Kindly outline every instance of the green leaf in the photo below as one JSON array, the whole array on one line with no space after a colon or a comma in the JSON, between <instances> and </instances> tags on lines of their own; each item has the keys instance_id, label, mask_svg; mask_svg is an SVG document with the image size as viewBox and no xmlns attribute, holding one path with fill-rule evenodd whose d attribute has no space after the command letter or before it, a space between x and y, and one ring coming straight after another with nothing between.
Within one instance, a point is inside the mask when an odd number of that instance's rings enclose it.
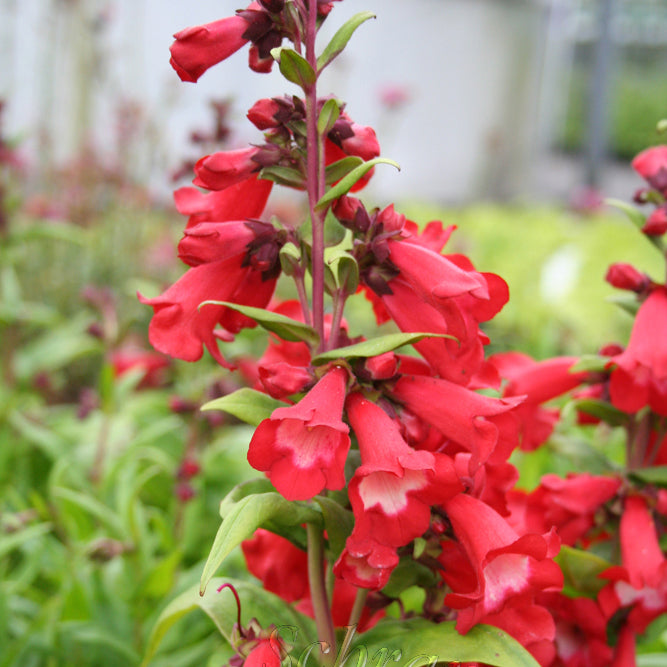
<instances>
[{"instance_id":1,"label":"green leaf","mask_svg":"<svg viewBox=\"0 0 667 667\"><path fill-rule=\"evenodd\" d=\"M221 305L241 313L255 321L266 330L274 333L284 340L294 342L305 342L314 346L319 345L319 336L313 328L297 320L292 319L284 315L256 307L246 306L224 301L204 301L198 308L208 305Z\"/></svg>"},{"instance_id":2,"label":"green leaf","mask_svg":"<svg viewBox=\"0 0 667 667\"><path fill-rule=\"evenodd\" d=\"M667 667L667 653L661 653L643 654L637 656L636 661L637 667Z\"/></svg>"},{"instance_id":3,"label":"green leaf","mask_svg":"<svg viewBox=\"0 0 667 667\"><path fill-rule=\"evenodd\" d=\"M625 413L619 410L607 402L590 398L584 399L578 399L573 402L576 409L597 418L606 423L613 426L618 426L626 424L630 417Z\"/></svg>"},{"instance_id":4,"label":"green leaf","mask_svg":"<svg viewBox=\"0 0 667 667\"><path fill-rule=\"evenodd\" d=\"M555 561L560 567L564 575L564 583L566 588L579 595L584 594L593 598L606 585L606 581L597 576L613 565L595 554L563 545Z\"/></svg>"},{"instance_id":5,"label":"green leaf","mask_svg":"<svg viewBox=\"0 0 667 667\"><path fill-rule=\"evenodd\" d=\"M538 667L538 663L518 642L505 632L494 627L480 624L475 626L465 635L458 634L454 622L433 623L421 618L417 618L404 621L389 621L385 619L372 629L360 636L359 640L352 645L348 655L356 653L361 661L362 656L379 665L379 655L388 663L393 664L397 663L414 667L452 662L478 662L497 667Z\"/></svg>"},{"instance_id":6,"label":"green leaf","mask_svg":"<svg viewBox=\"0 0 667 667\"><path fill-rule=\"evenodd\" d=\"M453 336L445 334L419 333L394 333L345 347L335 349L316 355L312 360L313 365L319 365L340 359L362 358L373 357L396 349L409 344L413 344L426 338L435 337L457 339Z\"/></svg>"},{"instance_id":7,"label":"green leaf","mask_svg":"<svg viewBox=\"0 0 667 667\"><path fill-rule=\"evenodd\" d=\"M366 21L372 18L376 18L374 13L366 11L357 14L350 18L334 35L317 60L317 68L319 73L341 53L358 27Z\"/></svg>"},{"instance_id":8,"label":"green leaf","mask_svg":"<svg viewBox=\"0 0 667 667\"><path fill-rule=\"evenodd\" d=\"M327 532L330 552L337 558L343 550L347 538L351 533L354 526L354 517L351 511L344 508L337 502L325 496L316 496L314 500L321 507L324 523L324 527Z\"/></svg>"},{"instance_id":9,"label":"green leaf","mask_svg":"<svg viewBox=\"0 0 667 667\"><path fill-rule=\"evenodd\" d=\"M569 370L570 373L576 373L588 371L602 372L605 371L606 367L609 363L609 357L594 355L583 355Z\"/></svg>"},{"instance_id":10,"label":"green leaf","mask_svg":"<svg viewBox=\"0 0 667 667\"><path fill-rule=\"evenodd\" d=\"M304 175L299 171L292 168L279 165L265 167L259 172L259 177L263 179L272 181L281 185L297 188L303 188L305 185Z\"/></svg>"},{"instance_id":11,"label":"green leaf","mask_svg":"<svg viewBox=\"0 0 667 667\"><path fill-rule=\"evenodd\" d=\"M315 72L306 60L295 51L291 49L282 48L272 50L271 55L279 60L279 68L284 77L289 81L296 84L304 89L315 84L317 78Z\"/></svg>"},{"instance_id":12,"label":"green leaf","mask_svg":"<svg viewBox=\"0 0 667 667\"><path fill-rule=\"evenodd\" d=\"M633 317L637 314L640 304L635 295L625 294L615 294L605 298L606 301L617 305Z\"/></svg>"},{"instance_id":13,"label":"green leaf","mask_svg":"<svg viewBox=\"0 0 667 667\"><path fill-rule=\"evenodd\" d=\"M318 119L318 132L320 136L326 136L334 126L340 115L340 104L337 100L332 98L325 102L320 112Z\"/></svg>"},{"instance_id":14,"label":"green leaf","mask_svg":"<svg viewBox=\"0 0 667 667\"><path fill-rule=\"evenodd\" d=\"M283 273L290 276L295 275L297 267L298 267L302 259L300 250L294 243L288 242L280 248L279 258L280 256L281 268Z\"/></svg>"},{"instance_id":15,"label":"green leaf","mask_svg":"<svg viewBox=\"0 0 667 667\"><path fill-rule=\"evenodd\" d=\"M667 488L667 465L662 465L645 468L635 469L629 471L629 476L642 482L645 483Z\"/></svg>"},{"instance_id":16,"label":"green leaf","mask_svg":"<svg viewBox=\"0 0 667 667\"><path fill-rule=\"evenodd\" d=\"M615 208L623 212L629 219L632 223L640 229L643 227L646 222L646 217L634 206L624 201L612 198L608 198L604 200L606 204Z\"/></svg>"},{"instance_id":17,"label":"green leaf","mask_svg":"<svg viewBox=\"0 0 667 667\"><path fill-rule=\"evenodd\" d=\"M0 557L4 557L8 553L21 546L25 543L31 540L42 536L48 533L52 530L52 524L48 523L40 523L25 528L17 532L0 536Z\"/></svg>"},{"instance_id":18,"label":"green leaf","mask_svg":"<svg viewBox=\"0 0 667 667\"><path fill-rule=\"evenodd\" d=\"M271 415L274 410L279 407L286 407L286 404L268 395L249 388L242 388L232 393L208 402L201 407L201 411L218 410L226 412L246 423L256 426Z\"/></svg>"},{"instance_id":19,"label":"green leaf","mask_svg":"<svg viewBox=\"0 0 667 667\"><path fill-rule=\"evenodd\" d=\"M341 179L351 172L355 168L364 163L363 159L357 156L347 156L327 166L325 172L326 185L330 185Z\"/></svg>"},{"instance_id":20,"label":"green leaf","mask_svg":"<svg viewBox=\"0 0 667 667\"><path fill-rule=\"evenodd\" d=\"M217 533L201 577L200 592L204 592L209 581L226 558L242 541L251 537L257 528L262 527L271 530L272 526L299 526L304 523L322 523L322 514L313 507L305 503L288 501L276 492L248 495L229 509Z\"/></svg>"},{"instance_id":21,"label":"green leaf","mask_svg":"<svg viewBox=\"0 0 667 667\"><path fill-rule=\"evenodd\" d=\"M437 583L437 578L431 569L420 563L415 561L411 558L403 558L392 572L388 582L382 590L383 594L396 599L403 591L413 586L419 586L425 588L435 587Z\"/></svg>"},{"instance_id":22,"label":"green leaf","mask_svg":"<svg viewBox=\"0 0 667 667\"><path fill-rule=\"evenodd\" d=\"M274 492L275 489L269 480L264 477L258 477L238 484L227 494L220 504L219 512L222 519L230 512L232 507L241 500L246 497L253 494L258 494L270 492Z\"/></svg>"},{"instance_id":23,"label":"green leaf","mask_svg":"<svg viewBox=\"0 0 667 667\"><path fill-rule=\"evenodd\" d=\"M354 294L359 283L359 269L358 264L354 257L342 247L325 248L325 263L330 269L335 281L336 287L343 290L348 294Z\"/></svg>"},{"instance_id":24,"label":"green leaf","mask_svg":"<svg viewBox=\"0 0 667 667\"><path fill-rule=\"evenodd\" d=\"M181 594L164 609L152 630L143 662L142 667L149 665L163 639L174 624L185 615L198 608L209 616L225 639L231 644L232 632L237 619L237 607L235 597L230 590L216 591L220 586L227 583L233 585L240 598L242 623L247 624L252 618L256 618L262 628L269 628L272 624L279 628L283 627L286 631L280 635L294 644L294 651L300 652L309 639L316 636L316 631L312 620L296 611L293 607L275 595L254 584L245 581L222 577L211 580L213 587L202 596L196 586ZM294 630L289 632L288 627Z\"/></svg>"},{"instance_id":25,"label":"green leaf","mask_svg":"<svg viewBox=\"0 0 667 667\"><path fill-rule=\"evenodd\" d=\"M351 188L377 164L388 164L393 166L400 170L400 166L394 161L384 158L375 158L365 162L351 171L334 186L324 194L322 198L316 203L315 210L323 210L335 200L348 193Z\"/></svg>"}]
</instances>

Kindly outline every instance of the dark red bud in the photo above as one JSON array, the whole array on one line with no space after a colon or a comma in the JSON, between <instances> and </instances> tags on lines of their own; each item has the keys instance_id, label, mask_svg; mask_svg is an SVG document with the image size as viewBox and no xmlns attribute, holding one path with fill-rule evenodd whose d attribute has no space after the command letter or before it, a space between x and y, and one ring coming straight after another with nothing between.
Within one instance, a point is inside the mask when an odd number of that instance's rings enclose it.
<instances>
[{"instance_id":1,"label":"dark red bud","mask_svg":"<svg viewBox=\"0 0 667 667\"><path fill-rule=\"evenodd\" d=\"M180 480L188 480L200 473L201 468L198 462L191 458L187 458L182 461L177 473L177 478Z\"/></svg>"},{"instance_id":2,"label":"dark red bud","mask_svg":"<svg viewBox=\"0 0 667 667\"><path fill-rule=\"evenodd\" d=\"M285 4L285 0L259 0L260 3L268 12L277 13L281 12L284 8Z\"/></svg>"},{"instance_id":3,"label":"dark red bud","mask_svg":"<svg viewBox=\"0 0 667 667\"><path fill-rule=\"evenodd\" d=\"M648 236L660 236L667 232L667 206L662 206L654 210L647 220L641 231Z\"/></svg>"},{"instance_id":4,"label":"dark red bud","mask_svg":"<svg viewBox=\"0 0 667 667\"><path fill-rule=\"evenodd\" d=\"M626 263L615 263L610 266L604 279L615 288L633 291L638 293L643 291L647 287L650 281L647 275L641 273L631 265Z\"/></svg>"},{"instance_id":5,"label":"dark red bud","mask_svg":"<svg viewBox=\"0 0 667 667\"><path fill-rule=\"evenodd\" d=\"M185 503L193 499L196 494L192 486L186 482L182 482L177 484L175 488L175 494L179 500L183 503Z\"/></svg>"}]
</instances>

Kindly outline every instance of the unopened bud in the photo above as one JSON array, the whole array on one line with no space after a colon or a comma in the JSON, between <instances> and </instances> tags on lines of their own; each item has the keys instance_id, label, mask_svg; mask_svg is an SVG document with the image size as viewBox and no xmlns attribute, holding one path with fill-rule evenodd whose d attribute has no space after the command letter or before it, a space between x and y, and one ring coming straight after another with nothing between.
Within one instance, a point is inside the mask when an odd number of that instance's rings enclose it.
<instances>
[{"instance_id":1,"label":"unopened bud","mask_svg":"<svg viewBox=\"0 0 667 667\"><path fill-rule=\"evenodd\" d=\"M626 263L615 263L610 266L604 279L615 288L633 291L638 293L643 291L649 285L649 277L641 273L631 265Z\"/></svg>"}]
</instances>

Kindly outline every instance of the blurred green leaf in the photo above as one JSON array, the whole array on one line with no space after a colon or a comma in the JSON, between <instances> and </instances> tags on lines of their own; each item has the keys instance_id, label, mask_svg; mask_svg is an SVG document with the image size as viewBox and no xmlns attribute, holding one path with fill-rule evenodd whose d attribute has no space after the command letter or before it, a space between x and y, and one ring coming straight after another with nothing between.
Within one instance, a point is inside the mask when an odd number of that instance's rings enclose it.
<instances>
[{"instance_id":1,"label":"blurred green leaf","mask_svg":"<svg viewBox=\"0 0 667 667\"><path fill-rule=\"evenodd\" d=\"M562 545L559 553L555 560L563 572L565 580L565 588L574 596L585 595L589 597L595 597L607 582L597 576L613 565L611 563L592 553L564 545Z\"/></svg>"},{"instance_id":2,"label":"blurred green leaf","mask_svg":"<svg viewBox=\"0 0 667 667\"><path fill-rule=\"evenodd\" d=\"M264 419L269 418L274 410L280 407L287 407L287 404L259 391L247 388L243 388L225 396L209 401L201 407L201 411L220 410L226 412L251 425L258 426Z\"/></svg>"}]
</instances>

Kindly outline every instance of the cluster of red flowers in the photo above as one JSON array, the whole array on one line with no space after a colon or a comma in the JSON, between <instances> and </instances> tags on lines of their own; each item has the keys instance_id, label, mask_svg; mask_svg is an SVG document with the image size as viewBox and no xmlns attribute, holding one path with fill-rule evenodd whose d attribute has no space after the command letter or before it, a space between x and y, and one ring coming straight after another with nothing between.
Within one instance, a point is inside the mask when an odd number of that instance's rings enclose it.
<instances>
[{"instance_id":1,"label":"cluster of red flowers","mask_svg":"<svg viewBox=\"0 0 667 667\"><path fill-rule=\"evenodd\" d=\"M572 371L577 359L566 357L539 362L516 352L485 357L486 336L480 327L501 309L509 297L506 283L496 275L477 271L467 257L443 251L453 230L433 221L421 230L392 207L368 210L362 201L345 193L362 189L373 173L368 169L325 207L311 207L310 222L314 228L326 207L339 229L346 269L344 280L332 270L318 283L316 231L262 218L274 183L312 192L312 174L334 186L359 163L379 157L379 145L372 129L355 124L336 100L333 122L321 122L333 100L313 98L314 84L303 74L305 95L259 100L247 116L264 135L265 143L204 157L196 164L194 184L211 192L186 187L176 191L176 206L188 219L178 254L190 269L159 297L141 300L155 309L148 335L159 351L192 362L202 357L204 346L223 367L234 368L218 346L263 319L247 306L295 322L318 337L274 335L261 359L237 361L257 390L285 403L259 424L249 444L248 460L288 501L308 501L323 493L354 517L342 551L326 553L335 583L328 610L336 627L348 624L359 590L369 590L363 615L352 619L364 628L378 621L392 597L383 591L400 563L429 573L422 615L433 622L454 621L462 634L480 622L504 629L526 647L542 665L634 665L634 637L667 608L667 562L660 549L655 513L667 514L667 493L650 487L634 488L620 475L572 474L565 479L548 474L532 493L515 490L518 474L508 457L518 448L531 452L548 440L560 413L542 404L579 387L582 401L608 403L625 416L639 467L667 461L667 288L625 265L610 270L612 284L635 291L641 303L629 345L603 356L599 369ZM196 81L207 69L250 42L250 68L268 72L274 60L271 53L286 37L300 49L310 21L322 22L333 4L262 0L226 19L177 33L171 62L183 80ZM249 569L268 589L307 614L320 615L308 575L307 553L285 538L263 530L242 545ZM562 591L564 574L554 560L562 544L577 547L614 541L608 529L620 515L621 565L604 571L598 597ZM399 332L430 335L413 339L418 356L398 352L382 338L372 353L359 352L363 337L351 338L342 315L345 299L357 290L366 296L379 324L392 320ZM642 231L657 238L667 190L667 146L639 156L635 165L662 200ZM323 289L331 296L332 315L319 315L306 298L306 272L313 274L312 290ZM280 657L265 640L254 643L245 664L279 664ZM274 289L281 274L294 278L300 300L278 301ZM307 131L319 117L319 153ZM611 620L618 624L615 648L607 641Z\"/></svg>"}]
</instances>

